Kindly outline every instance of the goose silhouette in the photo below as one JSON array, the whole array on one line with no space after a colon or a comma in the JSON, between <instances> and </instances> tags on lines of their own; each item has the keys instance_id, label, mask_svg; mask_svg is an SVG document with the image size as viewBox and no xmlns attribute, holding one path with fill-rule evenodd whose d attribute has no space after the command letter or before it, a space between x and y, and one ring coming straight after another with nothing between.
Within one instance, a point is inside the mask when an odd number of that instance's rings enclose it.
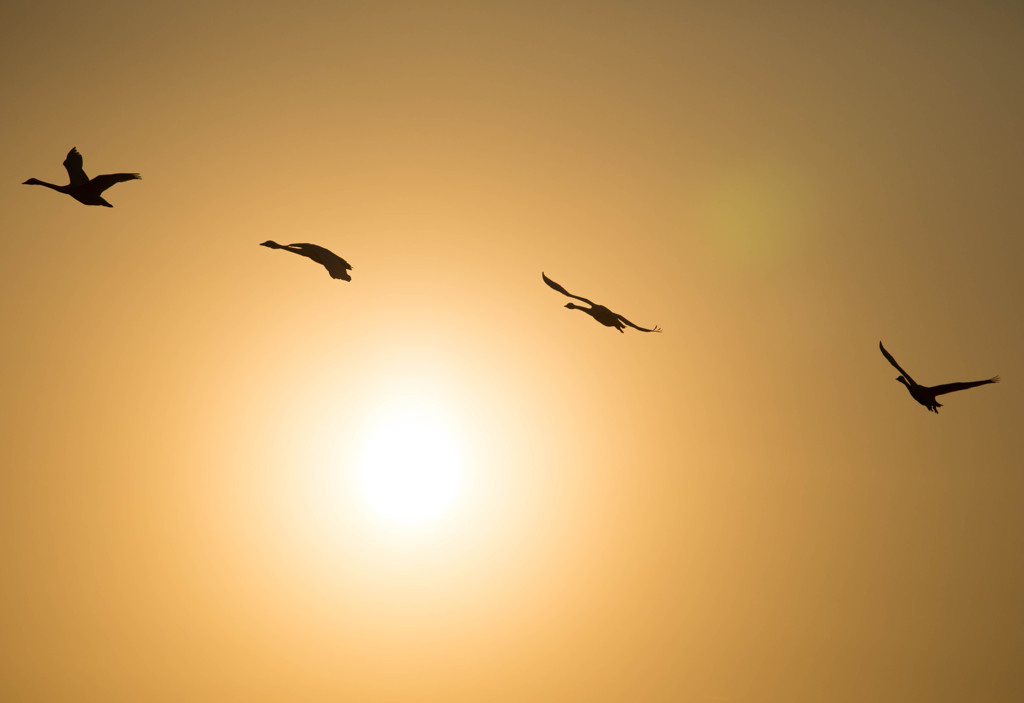
<instances>
[{"instance_id":1,"label":"goose silhouette","mask_svg":"<svg viewBox=\"0 0 1024 703\"><path fill-rule=\"evenodd\" d=\"M939 395L967 389L986 384L996 383L1000 382L999 375L985 380L966 382L958 382L929 387L918 384L899 365L880 341L879 347L883 355L901 374L896 380L906 386L911 396L919 403L924 406L930 411L938 414L938 408L943 406L935 399Z\"/></svg>"},{"instance_id":2,"label":"goose silhouette","mask_svg":"<svg viewBox=\"0 0 1024 703\"><path fill-rule=\"evenodd\" d=\"M325 267L333 279L351 281L351 277L348 271L354 268L343 259L324 247L308 243L296 243L284 245L269 240L259 245L275 249L282 249L308 258Z\"/></svg>"},{"instance_id":3,"label":"goose silhouette","mask_svg":"<svg viewBox=\"0 0 1024 703\"><path fill-rule=\"evenodd\" d=\"M563 287L549 278L542 271L542 278L548 286L564 295L582 301L591 307L587 308L570 302L564 306L570 309L581 310L606 327L613 327L623 334L626 325L643 332L662 332L661 328L656 326L649 329L640 327L622 316L601 305L595 303L585 298L571 294Z\"/></svg>"},{"instance_id":4,"label":"goose silhouette","mask_svg":"<svg viewBox=\"0 0 1024 703\"><path fill-rule=\"evenodd\" d=\"M63 163L69 177L69 183L62 186L31 178L23 183L29 185L41 185L66 194L87 205L114 207L101 196L103 192L117 183L141 178L139 173L122 173L102 175L89 179L83 168L83 158L76 148L72 148L68 153Z\"/></svg>"}]
</instances>

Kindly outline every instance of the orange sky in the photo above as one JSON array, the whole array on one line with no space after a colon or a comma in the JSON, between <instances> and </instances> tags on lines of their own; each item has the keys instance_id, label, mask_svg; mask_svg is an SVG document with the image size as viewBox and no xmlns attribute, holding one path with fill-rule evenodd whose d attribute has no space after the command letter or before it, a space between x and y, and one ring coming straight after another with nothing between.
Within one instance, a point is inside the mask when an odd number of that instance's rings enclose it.
<instances>
[{"instance_id":1,"label":"orange sky","mask_svg":"<svg viewBox=\"0 0 1024 703\"><path fill-rule=\"evenodd\" d=\"M1024 162L1024 12L1009 3L898 3L872 9L827 9L812 3L549 3L55 3L17 5L1 11L0 300L4 334L0 415L0 699L14 701L689 701L806 703L1016 701L1024 695L1024 416L1016 403L1024 356L1020 165ZM417 533L391 532L370 520L345 484L373 419L405 396L426 398L450 418L466 456L466 484L455 512ZM62 158L76 145L89 173L142 172L106 193L114 209L82 206L66 196L20 184L29 177L63 183ZM1002 376L1004 383L945 397L938 417L913 402L878 351L879 339L921 384ZM540 272L664 335L618 334L568 309ZM352 283L334 281L312 263L256 246L266 239L327 245L354 265Z\"/></svg>"}]
</instances>

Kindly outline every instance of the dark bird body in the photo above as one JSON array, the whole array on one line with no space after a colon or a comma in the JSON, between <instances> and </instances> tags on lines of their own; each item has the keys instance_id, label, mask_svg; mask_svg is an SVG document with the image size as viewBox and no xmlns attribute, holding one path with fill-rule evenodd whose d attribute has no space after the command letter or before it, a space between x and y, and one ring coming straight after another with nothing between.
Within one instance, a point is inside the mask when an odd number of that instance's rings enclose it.
<instances>
[{"instance_id":1,"label":"dark bird body","mask_svg":"<svg viewBox=\"0 0 1024 703\"><path fill-rule=\"evenodd\" d=\"M585 298L571 294L559 284L550 279L542 271L542 278L549 287L569 297L583 302L590 306L589 308L571 303L565 304L566 308L583 311L604 326L612 327L623 333L626 325L643 332L662 332L661 328L656 326L650 329L640 327L604 306L595 303Z\"/></svg>"},{"instance_id":2,"label":"dark bird body","mask_svg":"<svg viewBox=\"0 0 1024 703\"><path fill-rule=\"evenodd\" d=\"M68 153L63 163L68 173L70 183L62 186L31 178L22 184L41 185L69 195L83 204L110 207L114 207L102 197L102 193L116 183L142 178L139 173L123 173L102 175L89 179L83 169L83 158L76 148L72 148Z\"/></svg>"},{"instance_id":3,"label":"dark bird body","mask_svg":"<svg viewBox=\"0 0 1024 703\"><path fill-rule=\"evenodd\" d=\"M332 278L351 281L351 275L347 272L353 268L343 259L324 247L308 243L296 243L284 245L269 240L260 244L269 248L286 250L308 258L320 264L326 268Z\"/></svg>"},{"instance_id":4,"label":"dark bird body","mask_svg":"<svg viewBox=\"0 0 1024 703\"><path fill-rule=\"evenodd\" d=\"M879 347L884 356L901 374L896 380L906 386L912 397L929 410L937 414L938 408L943 406L935 400L938 395L971 388L985 384L998 383L1000 379L996 376L989 379L969 382L958 382L929 387L918 384L901 368L880 342Z\"/></svg>"}]
</instances>

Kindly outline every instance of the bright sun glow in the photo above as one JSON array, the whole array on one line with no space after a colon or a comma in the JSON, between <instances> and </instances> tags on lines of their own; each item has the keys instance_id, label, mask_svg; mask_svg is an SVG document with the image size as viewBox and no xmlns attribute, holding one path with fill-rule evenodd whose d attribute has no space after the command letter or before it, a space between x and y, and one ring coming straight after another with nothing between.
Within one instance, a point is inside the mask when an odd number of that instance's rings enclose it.
<instances>
[{"instance_id":1,"label":"bright sun glow","mask_svg":"<svg viewBox=\"0 0 1024 703\"><path fill-rule=\"evenodd\" d=\"M422 409L407 409L382 419L372 431L359 462L358 479L360 493L374 513L392 523L402 525L422 524L442 516L454 503L462 484L462 458L450 430L437 418Z\"/></svg>"}]
</instances>

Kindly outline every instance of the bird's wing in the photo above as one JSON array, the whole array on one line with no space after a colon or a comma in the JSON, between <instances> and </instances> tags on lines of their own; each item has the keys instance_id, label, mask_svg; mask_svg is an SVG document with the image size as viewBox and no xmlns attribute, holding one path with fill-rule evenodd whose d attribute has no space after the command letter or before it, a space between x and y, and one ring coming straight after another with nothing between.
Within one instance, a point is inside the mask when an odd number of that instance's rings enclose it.
<instances>
[{"instance_id":1,"label":"bird's wing","mask_svg":"<svg viewBox=\"0 0 1024 703\"><path fill-rule=\"evenodd\" d=\"M944 384L930 388L930 390L935 396L966 389L982 385L999 382L1000 378L996 376L990 379L970 382L959 382Z\"/></svg>"},{"instance_id":2,"label":"bird's wing","mask_svg":"<svg viewBox=\"0 0 1024 703\"><path fill-rule=\"evenodd\" d=\"M324 249L321 254L315 257L316 261L331 269L337 269L343 271L352 269L351 265L341 257L328 250Z\"/></svg>"},{"instance_id":3,"label":"bird's wing","mask_svg":"<svg viewBox=\"0 0 1024 703\"><path fill-rule=\"evenodd\" d=\"M320 246L308 243L291 243L283 246L294 253L306 256L314 255L319 252L329 251Z\"/></svg>"},{"instance_id":4,"label":"bird's wing","mask_svg":"<svg viewBox=\"0 0 1024 703\"><path fill-rule=\"evenodd\" d=\"M70 185L80 185L89 181L84 171L83 166L83 158L76 148L72 148L68 153L63 163L68 173L70 181Z\"/></svg>"},{"instance_id":5,"label":"bird's wing","mask_svg":"<svg viewBox=\"0 0 1024 703\"><path fill-rule=\"evenodd\" d=\"M312 259L327 266L327 262L332 262L341 258L326 248L318 245L307 243L295 243L289 244L284 247L293 252Z\"/></svg>"},{"instance_id":6,"label":"bird's wing","mask_svg":"<svg viewBox=\"0 0 1024 703\"><path fill-rule=\"evenodd\" d=\"M559 284L550 279L542 272L542 277L544 281L548 286L564 295L584 302L591 306L595 306L595 303L585 298L571 294Z\"/></svg>"},{"instance_id":7,"label":"bird's wing","mask_svg":"<svg viewBox=\"0 0 1024 703\"><path fill-rule=\"evenodd\" d=\"M293 252L311 259L327 267L341 268L339 270L351 270L352 266L341 257L330 250L322 246L308 243L294 243L286 246L285 248Z\"/></svg>"},{"instance_id":8,"label":"bird's wing","mask_svg":"<svg viewBox=\"0 0 1024 703\"><path fill-rule=\"evenodd\" d=\"M352 266L348 264L345 260L340 257L335 256L331 262L319 260L317 261L322 264L334 278L348 278L348 271L352 269Z\"/></svg>"},{"instance_id":9,"label":"bird's wing","mask_svg":"<svg viewBox=\"0 0 1024 703\"><path fill-rule=\"evenodd\" d=\"M619 314L615 313L616 317L621 321L626 324L640 331L647 332L662 332L662 329L660 327L656 326L650 329L640 327Z\"/></svg>"},{"instance_id":10,"label":"bird's wing","mask_svg":"<svg viewBox=\"0 0 1024 703\"><path fill-rule=\"evenodd\" d=\"M117 183L141 178L140 174L136 173L120 173L118 174L108 174L98 176L92 179L91 184L97 189L97 193L101 193L113 185Z\"/></svg>"},{"instance_id":11,"label":"bird's wing","mask_svg":"<svg viewBox=\"0 0 1024 703\"><path fill-rule=\"evenodd\" d=\"M880 349L885 358L912 384L917 385L910 375L902 369L893 357L889 354L880 341L879 346Z\"/></svg>"}]
</instances>

